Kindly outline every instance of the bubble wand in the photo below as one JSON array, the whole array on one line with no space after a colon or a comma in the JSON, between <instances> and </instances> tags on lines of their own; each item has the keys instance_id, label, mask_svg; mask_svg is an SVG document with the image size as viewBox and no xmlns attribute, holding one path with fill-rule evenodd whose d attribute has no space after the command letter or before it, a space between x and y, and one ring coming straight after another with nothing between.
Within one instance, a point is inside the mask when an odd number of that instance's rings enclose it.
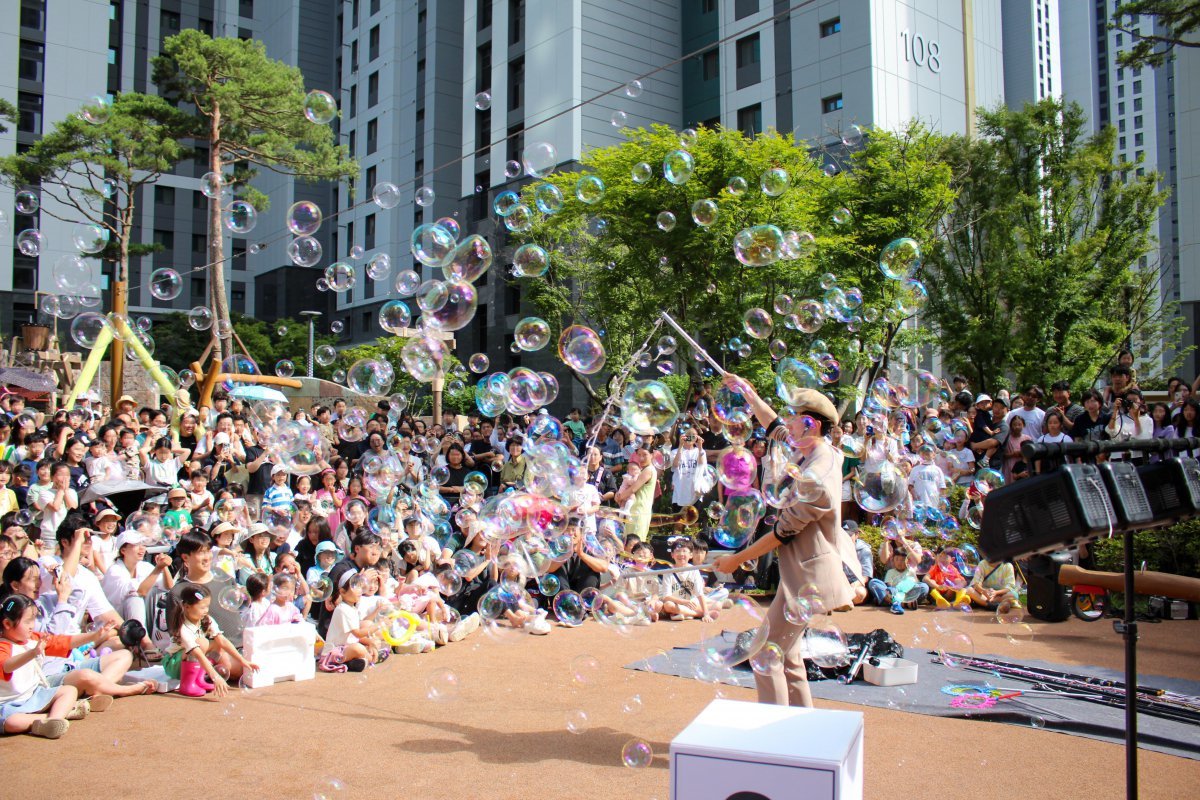
<instances>
[{"instance_id":1,"label":"bubble wand","mask_svg":"<svg viewBox=\"0 0 1200 800\"><path fill-rule=\"evenodd\" d=\"M685 341L698 354L712 366L720 376L724 377L727 373L725 369L721 366L708 354L706 350L702 347L666 312L660 312L661 319L668 323Z\"/></svg>"}]
</instances>

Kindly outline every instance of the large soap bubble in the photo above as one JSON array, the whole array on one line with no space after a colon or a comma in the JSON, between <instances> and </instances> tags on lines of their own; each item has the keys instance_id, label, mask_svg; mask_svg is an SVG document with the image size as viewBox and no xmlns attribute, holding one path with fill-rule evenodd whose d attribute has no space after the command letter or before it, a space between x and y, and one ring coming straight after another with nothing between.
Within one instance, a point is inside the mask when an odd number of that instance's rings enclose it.
<instances>
[{"instance_id":1,"label":"large soap bubble","mask_svg":"<svg viewBox=\"0 0 1200 800\"><path fill-rule=\"evenodd\" d=\"M889 461L883 460L859 467L858 477L853 488L854 499L861 508L869 513L882 514L895 509L906 498L908 485L907 479L901 469Z\"/></svg>"},{"instance_id":2,"label":"large soap bubble","mask_svg":"<svg viewBox=\"0 0 1200 800\"><path fill-rule=\"evenodd\" d=\"M672 391L662 382L654 380L644 380L631 383L625 390L622 396L621 417L623 424L634 434L645 436L665 432L673 426L679 415L678 407Z\"/></svg>"},{"instance_id":3,"label":"large soap bubble","mask_svg":"<svg viewBox=\"0 0 1200 800\"><path fill-rule=\"evenodd\" d=\"M572 325L563 330L559 337L558 348L559 355L563 362L573 369L583 374L594 374L603 368L607 358L599 336L593 329L580 325Z\"/></svg>"}]
</instances>

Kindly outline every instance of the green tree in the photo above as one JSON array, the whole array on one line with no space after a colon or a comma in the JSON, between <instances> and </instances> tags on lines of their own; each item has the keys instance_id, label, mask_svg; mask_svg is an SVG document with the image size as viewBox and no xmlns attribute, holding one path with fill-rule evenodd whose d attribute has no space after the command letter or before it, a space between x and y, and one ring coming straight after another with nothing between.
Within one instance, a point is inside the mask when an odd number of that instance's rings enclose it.
<instances>
[{"instance_id":1,"label":"green tree","mask_svg":"<svg viewBox=\"0 0 1200 800\"><path fill-rule=\"evenodd\" d=\"M19 114L17 108L8 100L0 98L0 133L8 133L8 128L3 122L15 125L19 120Z\"/></svg>"},{"instance_id":2,"label":"green tree","mask_svg":"<svg viewBox=\"0 0 1200 800\"><path fill-rule=\"evenodd\" d=\"M293 361L296 377L306 375L308 344L307 323L286 319L268 323L234 312L232 322L234 329L263 374L276 374L277 364L284 359ZM187 368L198 359L211 340L209 331L198 331L190 326L186 313L173 312L158 320L150 332L155 344L155 356L159 362L176 370ZM317 332L313 347L336 344L338 340L335 335ZM314 363L314 375L329 380L335 368Z\"/></svg>"},{"instance_id":3,"label":"green tree","mask_svg":"<svg viewBox=\"0 0 1200 800\"><path fill-rule=\"evenodd\" d=\"M208 248L210 298L217 321L230 319L225 283L223 223L223 203L234 194L262 210L270 201L250 183L260 168L290 174L305 180L339 180L357 173L357 166L344 146L336 146L330 126L311 123L304 114L306 94L300 70L268 57L261 42L224 38L214 39L196 30L187 30L164 41L161 55L154 59L154 79L166 98L185 105L193 113L191 136L208 146L209 172L222 177L218 195L209 201ZM230 355L232 345L229 340L218 340L224 356Z\"/></svg>"},{"instance_id":4,"label":"green tree","mask_svg":"<svg viewBox=\"0 0 1200 800\"><path fill-rule=\"evenodd\" d=\"M1113 160L1115 132L1110 128L1091 136L1080 107L1049 99L1017 111L1000 108L979 113L980 140L949 142L944 155L954 171L959 196L946 220L943 243L925 264L932 291L928 318L938 332L941 349L950 367L969 376L973 385L988 391L1015 379L1019 386L1065 379L1080 387L1090 384L1121 347L1153 328L1172 325L1171 309L1158 303L1158 270L1133 268L1155 246L1150 227L1165 196L1157 190L1157 174L1137 175L1138 164Z\"/></svg>"},{"instance_id":5,"label":"green tree","mask_svg":"<svg viewBox=\"0 0 1200 800\"><path fill-rule=\"evenodd\" d=\"M64 216L43 204L42 213L67 222L88 223L98 227L106 243L97 256L115 262L114 311L125 311L125 283L128 279L130 259L158 250L158 245L134 242L138 216L137 202L144 191L190 152L179 140L186 134L188 118L159 97L134 93L117 95L103 115L95 108L94 124L73 113L55 125L54 129L35 142L26 152L0 159L0 178L13 185L40 185L41 192L69 209ZM124 351L118 339L112 347L114 365L121 365ZM119 369L114 368L113 393L119 396L121 389Z\"/></svg>"},{"instance_id":6,"label":"green tree","mask_svg":"<svg viewBox=\"0 0 1200 800\"><path fill-rule=\"evenodd\" d=\"M373 359L386 361L392 366L396 377L390 393L404 395L409 401L409 410L416 415L427 415L432 413L432 384L417 381L406 369L402 357L402 350L411 339L393 336L379 338L373 343L359 345L340 351L337 362L330 369L347 369L360 359ZM446 382L443 395L443 409L460 414L476 412L474 387L468 382L466 368L453 353L448 353L443 362L443 369L446 374Z\"/></svg>"},{"instance_id":7,"label":"green tree","mask_svg":"<svg viewBox=\"0 0 1200 800\"><path fill-rule=\"evenodd\" d=\"M848 401L857 382L876 367L871 347L903 344L899 331L911 312L901 313L895 303L907 291L875 266L881 250L894 239L905 236L927 242L950 199L949 171L935 161L941 138L916 125L898 133L872 131L835 177L824 175L814 156L789 136L770 133L748 139L736 130L700 128L687 150L695 161L692 177L677 186L663 178L663 159L681 147L678 133L662 125L627 132L627 142L584 154L580 173L557 173L524 189L523 201L532 208L552 184L567 199L560 211L538 218L520 239L543 246L551 255L545 277L520 279L524 292L555 329L580 320L603 330L610 369L626 361L644 339L661 311L667 311L730 369L760 376L755 385L769 391L771 361L762 342L747 359L730 352L731 339L753 342L744 327L744 313L756 306L773 315L773 337L802 359L819 337L843 366L840 396ZM786 328L786 313L773 313L775 299L785 293L795 299L823 298L821 275L833 272L841 289L860 291L863 302L852 311L854 335L842 335L832 322L810 335ZM735 256L734 238L743 230L770 223L789 234L786 256L764 266L747 266ZM576 199L577 182L595 176L606 186L602 199L589 204ZM692 221L694 203L712 199L719 208L715 222L704 227ZM762 190L760 180L770 170L785 171L789 187L775 197ZM692 359L684 346L678 360L696 380L706 368ZM575 374L596 402L603 394L587 376ZM655 176L642 182L633 178L635 167L650 164ZM674 214L674 227L664 231L659 223L663 212ZM733 178L740 178L748 188L730 191Z\"/></svg>"},{"instance_id":8,"label":"green tree","mask_svg":"<svg viewBox=\"0 0 1200 800\"><path fill-rule=\"evenodd\" d=\"M1110 27L1131 37L1132 47L1118 54L1118 63L1126 67L1160 67L1170 58L1175 47L1200 47L1200 39L1193 35L1200 26L1200 3L1195 0L1134 0L1120 4L1114 11Z\"/></svg>"}]
</instances>

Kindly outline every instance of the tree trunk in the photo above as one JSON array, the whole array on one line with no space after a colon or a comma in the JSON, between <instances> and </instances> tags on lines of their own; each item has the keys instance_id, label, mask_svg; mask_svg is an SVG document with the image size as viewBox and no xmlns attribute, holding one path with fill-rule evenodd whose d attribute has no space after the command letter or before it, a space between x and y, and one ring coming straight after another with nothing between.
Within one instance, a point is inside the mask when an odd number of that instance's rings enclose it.
<instances>
[{"instance_id":1,"label":"tree trunk","mask_svg":"<svg viewBox=\"0 0 1200 800\"><path fill-rule=\"evenodd\" d=\"M219 190L216 196L209 199L208 240L208 266L209 295L214 316L213 335L216 341L214 351L219 354L222 362L232 354L232 336L221 338L216 333L222 329L232 331L228 298L225 287L225 267L223 257L224 251L221 200L221 194ZM221 117L219 106L214 106L211 118L209 140L210 145L209 170L217 176L223 175L219 146Z\"/></svg>"},{"instance_id":2,"label":"tree trunk","mask_svg":"<svg viewBox=\"0 0 1200 800\"><path fill-rule=\"evenodd\" d=\"M120 227L120 253L112 288L111 309L114 314L128 315L127 291L129 252L129 240L132 230L132 193L129 193L127 207L121 212ZM114 336L109 348L110 360L110 408L114 414L118 404L118 400L123 394L123 369L125 354L124 341L118 336Z\"/></svg>"}]
</instances>

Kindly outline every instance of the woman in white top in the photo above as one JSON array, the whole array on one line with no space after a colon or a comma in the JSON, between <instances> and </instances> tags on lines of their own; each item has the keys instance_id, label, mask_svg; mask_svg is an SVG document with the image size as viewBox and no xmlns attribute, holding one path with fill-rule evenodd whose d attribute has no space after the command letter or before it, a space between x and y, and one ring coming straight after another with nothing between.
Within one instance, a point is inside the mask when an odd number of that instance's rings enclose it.
<instances>
[{"instance_id":1,"label":"woman in white top","mask_svg":"<svg viewBox=\"0 0 1200 800\"><path fill-rule=\"evenodd\" d=\"M1062 412L1056 408L1047 412L1043 421L1044 432L1037 438L1036 443L1041 444L1060 444L1073 442L1072 437L1064 432L1065 424L1065 418ZM1039 460L1036 465L1038 474L1050 471L1066 461L1059 457L1047 457Z\"/></svg>"},{"instance_id":2,"label":"woman in white top","mask_svg":"<svg viewBox=\"0 0 1200 800\"><path fill-rule=\"evenodd\" d=\"M1127 441L1133 439L1153 439L1153 421L1149 415L1144 413L1144 406L1141 394L1135 390L1127 393L1124 398L1114 399L1111 419L1105 429L1108 439L1116 441ZM1123 453L1111 453L1110 458L1114 460L1130 460L1140 465L1144 455L1141 450Z\"/></svg>"},{"instance_id":3,"label":"woman in white top","mask_svg":"<svg viewBox=\"0 0 1200 800\"><path fill-rule=\"evenodd\" d=\"M695 505L698 499L698 493L696 489L696 478L699 468L707 464L705 452L697 443L697 436L694 431L689 429L681 434L679 447L675 451L671 466L672 478L672 502L677 509Z\"/></svg>"},{"instance_id":4,"label":"woman in white top","mask_svg":"<svg viewBox=\"0 0 1200 800\"><path fill-rule=\"evenodd\" d=\"M174 585L174 579L169 570L171 557L164 553L157 554L153 566L145 560L147 540L137 531L125 531L116 538L117 558L104 575L101 585L107 599L124 619L133 619L148 625L146 609L146 597L155 585L169 591Z\"/></svg>"},{"instance_id":5,"label":"woman in white top","mask_svg":"<svg viewBox=\"0 0 1200 800\"><path fill-rule=\"evenodd\" d=\"M183 451L173 449L171 440L167 437L161 437L153 441L148 438L141 450L144 480L148 484L155 486L169 487L178 484L178 476L183 464L175 453Z\"/></svg>"}]
</instances>

